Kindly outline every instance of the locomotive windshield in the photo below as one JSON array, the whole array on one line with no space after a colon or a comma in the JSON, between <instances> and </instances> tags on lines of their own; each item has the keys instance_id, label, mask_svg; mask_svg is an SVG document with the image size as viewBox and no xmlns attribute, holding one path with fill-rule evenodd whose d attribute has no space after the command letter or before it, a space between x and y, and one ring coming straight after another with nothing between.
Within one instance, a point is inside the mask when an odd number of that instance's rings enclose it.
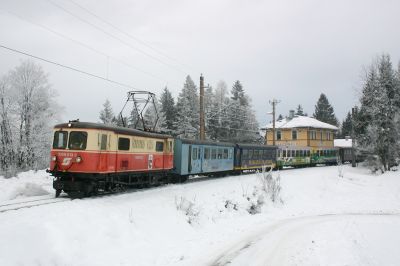
<instances>
[{"instance_id":1,"label":"locomotive windshield","mask_svg":"<svg viewBox=\"0 0 400 266\"><path fill-rule=\"evenodd\" d=\"M74 150L82 150L86 149L87 137L87 132L77 131L72 131L71 133L70 131L69 143L68 148Z\"/></svg>"},{"instance_id":2,"label":"locomotive windshield","mask_svg":"<svg viewBox=\"0 0 400 266\"><path fill-rule=\"evenodd\" d=\"M67 145L68 133L67 131L57 131L54 133L53 148L56 149L65 149Z\"/></svg>"}]
</instances>

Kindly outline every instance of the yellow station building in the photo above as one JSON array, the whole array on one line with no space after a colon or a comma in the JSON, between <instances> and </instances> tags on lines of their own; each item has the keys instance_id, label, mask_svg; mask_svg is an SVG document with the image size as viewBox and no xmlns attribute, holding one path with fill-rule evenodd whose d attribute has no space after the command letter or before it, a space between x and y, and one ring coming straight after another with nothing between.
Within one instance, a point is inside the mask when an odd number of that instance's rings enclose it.
<instances>
[{"instance_id":1,"label":"yellow station building","mask_svg":"<svg viewBox=\"0 0 400 266\"><path fill-rule=\"evenodd\" d=\"M305 148L314 152L321 150L328 150L334 148L334 134L338 129L337 127L320 121L312 117L294 115L293 110L288 117L275 122L275 144L281 148L290 148L297 149ZM271 123L260 129L265 132L266 145L273 145L273 124Z\"/></svg>"}]
</instances>

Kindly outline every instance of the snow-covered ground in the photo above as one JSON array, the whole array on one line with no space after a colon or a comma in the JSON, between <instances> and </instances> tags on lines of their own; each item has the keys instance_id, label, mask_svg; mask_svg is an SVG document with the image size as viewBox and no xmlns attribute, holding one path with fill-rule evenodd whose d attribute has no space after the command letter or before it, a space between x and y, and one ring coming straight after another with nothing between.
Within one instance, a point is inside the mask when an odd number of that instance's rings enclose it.
<instances>
[{"instance_id":1,"label":"snow-covered ground","mask_svg":"<svg viewBox=\"0 0 400 266\"><path fill-rule=\"evenodd\" d=\"M255 174L229 177L154 188L116 195L69 201L0 213L0 265L227 265L399 265L400 255L397 248L400 241L400 172L391 172L380 175L370 175L366 169L343 166L344 178L338 176L338 167L321 167L281 171L281 200L273 204L262 189L259 175ZM1 201L40 194L30 195L26 184L45 191L51 191L51 179L43 172L27 172L12 180L0 179Z\"/></svg>"}]
</instances>

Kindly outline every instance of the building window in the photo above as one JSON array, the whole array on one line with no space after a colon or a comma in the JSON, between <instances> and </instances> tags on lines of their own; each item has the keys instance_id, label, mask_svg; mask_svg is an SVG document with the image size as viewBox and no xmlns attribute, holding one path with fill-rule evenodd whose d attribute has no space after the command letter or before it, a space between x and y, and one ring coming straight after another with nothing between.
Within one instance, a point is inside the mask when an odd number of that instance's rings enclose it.
<instances>
[{"instance_id":1,"label":"building window","mask_svg":"<svg viewBox=\"0 0 400 266\"><path fill-rule=\"evenodd\" d=\"M331 140L331 132L326 132L326 138L327 140Z\"/></svg>"},{"instance_id":2,"label":"building window","mask_svg":"<svg viewBox=\"0 0 400 266\"><path fill-rule=\"evenodd\" d=\"M292 130L292 140L297 140L297 130Z\"/></svg>"},{"instance_id":3,"label":"building window","mask_svg":"<svg viewBox=\"0 0 400 266\"><path fill-rule=\"evenodd\" d=\"M281 140L281 131L276 131L276 138L277 140Z\"/></svg>"},{"instance_id":4,"label":"building window","mask_svg":"<svg viewBox=\"0 0 400 266\"><path fill-rule=\"evenodd\" d=\"M323 131L320 131L320 139L323 140Z\"/></svg>"},{"instance_id":5,"label":"building window","mask_svg":"<svg viewBox=\"0 0 400 266\"><path fill-rule=\"evenodd\" d=\"M315 140L316 138L316 132L317 131L314 130L310 131L310 138L311 140Z\"/></svg>"}]
</instances>

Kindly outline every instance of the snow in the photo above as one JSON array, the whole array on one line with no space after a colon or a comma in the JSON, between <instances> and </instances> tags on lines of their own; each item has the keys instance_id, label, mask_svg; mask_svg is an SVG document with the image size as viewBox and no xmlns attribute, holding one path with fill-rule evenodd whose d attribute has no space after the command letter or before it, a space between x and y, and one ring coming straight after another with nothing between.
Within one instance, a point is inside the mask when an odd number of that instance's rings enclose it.
<instances>
[{"instance_id":1,"label":"snow","mask_svg":"<svg viewBox=\"0 0 400 266\"><path fill-rule=\"evenodd\" d=\"M314 118L309 117L305 116L301 116L295 115L292 119L288 118L285 118L279 121L275 121L275 128L289 129L292 128L308 128L323 129L327 129L338 130L338 128L337 127L320 121ZM268 129L273 128L273 124L271 123L266 125L263 129Z\"/></svg>"},{"instance_id":2,"label":"snow","mask_svg":"<svg viewBox=\"0 0 400 266\"><path fill-rule=\"evenodd\" d=\"M0 175L0 202L7 200L13 200L18 198L22 198L34 196L40 196L54 193L52 185L53 178L48 175L44 170L36 171L31 171L20 173L15 177L9 178L5 178Z\"/></svg>"},{"instance_id":3,"label":"snow","mask_svg":"<svg viewBox=\"0 0 400 266\"><path fill-rule=\"evenodd\" d=\"M400 254L397 249L400 238L400 173L388 172L382 175L372 175L366 169L347 166L332 166L280 171L282 202L272 203L262 189L259 175L255 174L235 176L206 180L198 179L185 184L166 186L101 197L69 201L0 213L0 245L7 248L0 249L0 265L223 265L228 262L234 265L265 265L266 260L271 265L397 265L400 260ZM50 178L43 171L23 173L16 178L23 183L28 181L47 190ZM14 191L22 186L13 179L1 179L1 189L7 185L9 191ZM263 197L260 213L252 215L248 211L249 207ZM339 167L343 169L344 177L338 177ZM277 177L278 171L272 174Z\"/></svg>"},{"instance_id":4,"label":"snow","mask_svg":"<svg viewBox=\"0 0 400 266\"><path fill-rule=\"evenodd\" d=\"M351 148L352 146L352 139L334 139L334 147L345 148Z\"/></svg>"}]
</instances>

